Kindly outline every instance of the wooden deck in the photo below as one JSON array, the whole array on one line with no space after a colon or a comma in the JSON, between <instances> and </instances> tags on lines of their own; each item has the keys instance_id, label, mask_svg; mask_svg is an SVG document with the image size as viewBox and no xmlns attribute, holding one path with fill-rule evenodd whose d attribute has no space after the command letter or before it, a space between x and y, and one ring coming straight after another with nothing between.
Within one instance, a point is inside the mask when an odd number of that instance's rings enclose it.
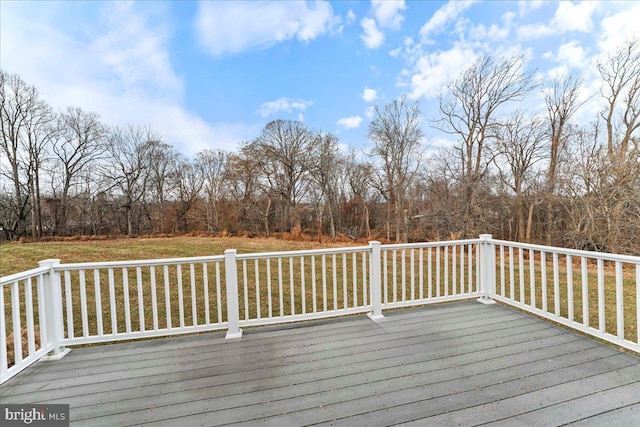
<instances>
[{"instance_id":1,"label":"wooden deck","mask_svg":"<svg viewBox=\"0 0 640 427\"><path fill-rule=\"evenodd\" d=\"M70 403L72 425L103 426L150 424L172 426L236 424L282 426L320 424L331 425L478 425L488 423L503 425L559 425L577 421L579 425L637 425L640 419L640 358L503 306L465 302L385 313L386 320L377 324L363 316L277 327L248 329L241 340L228 341L219 333L77 349L60 361L40 361L0 387L1 403Z\"/></svg>"}]
</instances>

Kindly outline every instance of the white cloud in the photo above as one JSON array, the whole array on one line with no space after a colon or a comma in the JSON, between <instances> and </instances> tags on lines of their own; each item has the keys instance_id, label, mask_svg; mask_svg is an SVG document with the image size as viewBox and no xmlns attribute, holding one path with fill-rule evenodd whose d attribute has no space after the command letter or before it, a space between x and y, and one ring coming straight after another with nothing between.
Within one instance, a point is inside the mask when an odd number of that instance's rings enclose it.
<instances>
[{"instance_id":1,"label":"white cloud","mask_svg":"<svg viewBox=\"0 0 640 427\"><path fill-rule=\"evenodd\" d=\"M361 25L363 29L364 33L360 37L368 48L374 49L380 47L384 41L385 37L383 33L377 28L375 20L370 18L363 18L361 21Z\"/></svg>"},{"instance_id":2,"label":"white cloud","mask_svg":"<svg viewBox=\"0 0 640 427\"><path fill-rule=\"evenodd\" d=\"M389 52L390 56L394 57L398 57L400 54L402 50L402 48L400 47L397 48L390 51Z\"/></svg>"},{"instance_id":3,"label":"white cloud","mask_svg":"<svg viewBox=\"0 0 640 427\"><path fill-rule=\"evenodd\" d=\"M356 16L354 12L350 9L347 14L346 19L346 21L347 25L351 25L356 20Z\"/></svg>"},{"instance_id":4,"label":"white cloud","mask_svg":"<svg viewBox=\"0 0 640 427\"><path fill-rule=\"evenodd\" d=\"M447 24L457 19L460 14L473 5L476 1L462 1L450 0L448 3L439 8L429 20L428 22L424 24L420 31L420 34L424 42L430 42L430 35L437 34L443 31Z\"/></svg>"},{"instance_id":5,"label":"white cloud","mask_svg":"<svg viewBox=\"0 0 640 427\"><path fill-rule=\"evenodd\" d=\"M363 92L362 97L366 102L372 102L376 100L377 98L377 94L376 90L368 88L365 88Z\"/></svg>"},{"instance_id":6,"label":"white cloud","mask_svg":"<svg viewBox=\"0 0 640 427\"><path fill-rule=\"evenodd\" d=\"M263 103L260 107L255 113L263 117L267 117L282 111L290 113L294 110L298 110L302 112L306 110L306 108L314 104L314 101L296 100L291 100L288 97L284 97L271 101Z\"/></svg>"},{"instance_id":7,"label":"white cloud","mask_svg":"<svg viewBox=\"0 0 640 427\"><path fill-rule=\"evenodd\" d=\"M521 26L516 30L519 37L524 40L528 40L542 37L570 32L591 32L594 26L592 16L600 4L595 1L586 1L575 3L568 1L560 1L554 15L549 24L538 23L525 25Z\"/></svg>"},{"instance_id":8,"label":"white cloud","mask_svg":"<svg viewBox=\"0 0 640 427\"><path fill-rule=\"evenodd\" d=\"M290 1L286 2L270 1L259 2L241 1L200 2L195 23L195 31L202 46L211 54L215 56L237 53L247 49L263 49L293 38L307 42L331 30L340 20L333 15L332 6L327 1L319 0L311 4L304 1Z\"/></svg>"},{"instance_id":9,"label":"white cloud","mask_svg":"<svg viewBox=\"0 0 640 427\"><path fill-rule=\"evenodd\" d=\"M522 18L529 12L537 9L541 7L544 1L540 0L519 0L518 2L519 16Z\"/></svg>"},{"instance_id":10,"label":"white cloud","mask_svg":"<svg viewBox=\"0 0 640 427\"><path fill-rule=\"evenodd\" d=\"M439 95L443 86L454 78L456 73L467 68L475 61L476 57L475 53L469 48L459 48L457 47L447 51L439 51L424 55L418 59L414 72L411 78L411 91L410 95L413 99L422 97L431 98L435 97Z\"/></svg>"},{"instance_id":11,"label":"white cloud","mask_svg":"<svg viewBox=\"0 0 640 427\"><path fill-rule=\"evenodd\" d=\"M558 49L556 60L566 66L574 68L582 68L586 66L586 53L584 49L575 40L568 43L561 45Z\"/></svg>"},{"instance_id":12,"label":"white cloud","mask_svg":"<svg viewBox=\"0 0 640 427\"><path fill-rule=\"evenodd\" d=\"M593 28L592 15L599 3L592 1L584 1L579 3L575 3L568 1L563 1L558 3L558 8L552 21L553 27L563 33L570 31L588 32Z\"/></svg>"},{"instance_id":13,"label":"white cloud","mask_svg":"<svg viewBox=\"0 0 640 427\"><path fill-rule=\"evenodd\" d=\"M338 120L337 125L345 129L349 129L356 128L360 127L361 121L362 123L362 118L359 116L353 116L349 117Z\"/></svg>"},{"instance_id":14,"label":"white cloud","mask_svg":"<svg viewBox=\"0 0 640 427\"><path fill-rule=\"evenodd\" d=\"M370 120L374 117L375 109L375 107L374 106L370 106L366 109L365 114L365 116Z\"/></svg>"},{"instance_id":15,"label":"white cloud","mask_svg":"<svg viewBox=\"0 0 640 427\"><path fill-rule=\"evenodd\" d=\"M74 106L99 114L103 122L109 125L148 124L163 135L164 140L187 154L193 154L203 148L231 148L241 140L249 139L259 131L255 125L239 123L224 123L210 124L183 106L184 83L177 75L171 66L167 44L171 34L166 26L168 10L162 3L118 3L97 4L100 20L93 16L78 16L77 21L84 24L69 28L60 27L63 17L81 13L73 5L41 3L35 7L28 3L2 4L2 14L0 61L5 71L18 74L28 83L37 87L43 98L56 109Z\"/></svg>"},{"instance_id":16,"label":"white cloud","mask_svg":"<svg viewBox=\"0 0 640 427\"><path fill-rule=\"evenodd\" d=\"M393 30L399 30L404 19L404 17L399 12L406 9L405 0L372 0L371 7L378 25L382 28L389 28Z\"/></svg>"},{"instance_id":17,"label":"white cloud","mask_svg":"<svg viewBox=\"0 0 640 427\"><path fill-rule=\"evenodd\" d=\"M612 52L621 46L624 42L633 38L640 38L640 7L640 3L634 2L624 2L617 5L622 6L620 11L601 20L601 26L602 30L598 42L599 49L604 52Z\"/></svg>"}]
</instances>

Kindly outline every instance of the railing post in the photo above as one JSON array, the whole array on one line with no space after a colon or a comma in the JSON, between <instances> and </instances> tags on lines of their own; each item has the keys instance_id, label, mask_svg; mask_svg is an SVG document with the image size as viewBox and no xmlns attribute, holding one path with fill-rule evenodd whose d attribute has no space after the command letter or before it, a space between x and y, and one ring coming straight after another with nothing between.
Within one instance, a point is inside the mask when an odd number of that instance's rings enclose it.
<instances>
[{"instance_id":1,"label":"railing post","mask_svg":"<svg viewBox=\"0 0 640 427\"><path fill-rule=\"evenodd\" d=\"M372 304L372 312L368 313L368 317L377 322L384 318L382 314L382 303L381 280L381 243L378 241L370 241L369 245L371 249L370 267L371 298Z\"/></svg>"},{"instance_id":2,"label":"railing post","mask_svg":"<svg viewBox=\"0 0 640 427\"><path fill-rule=\"evenodd\" d=\"M238 292L237 270L236 261L236 249L227 249L225 252L225 268L227 308L228 330L225 339L241 338L242 334L242 330L239 327L239 315Z\"/></svg>"},{"instance_id":3,"label":"railing post","mask_svg":"<svg viewBox=\"0 0 640 427\"><path fill-rule=\"evenodd\" d=\"M53 347L52 354L41 358L47 360L59 360L72 350L59 345L64 338L64 326L62 312L62 299L60 273L54 269L60 265L60 259L49 259L39 262L39 267L49 268L49 272L44 275L43 279L45 322L46 333L49 343L40 343L43 347L51 343Z\"/></svg>"},{"instance_id":4,"label":"railing post","mask_svg":"<svg viewBox=\"0 0 640 427\"><path fill-rule=\"evenodd\" d=\"M486 304L496 304L492 297L495 294L496 268L496 259L495 244L493 243L491 234L482 234L478 237L481 239L480 246L480 297L477 301Z\"/></svg>"}]
</instances>

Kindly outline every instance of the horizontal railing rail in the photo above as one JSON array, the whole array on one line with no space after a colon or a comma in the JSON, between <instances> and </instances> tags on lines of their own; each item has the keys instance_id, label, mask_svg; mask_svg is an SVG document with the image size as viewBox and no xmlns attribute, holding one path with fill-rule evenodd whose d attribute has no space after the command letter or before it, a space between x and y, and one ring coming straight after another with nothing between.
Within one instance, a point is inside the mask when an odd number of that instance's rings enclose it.
<instances>
[{"instance_id":1,"label":"horizontal railing rail","mask_svg":"<svg viewBox=\"0 0 640 427\"><path fill-rule=\"evenodd\" d=\"M46 354L63 357L66 346L218 330L227 330L227 338L241 337L243 327L366 313L377 322L383 318L382 310L474 298L484 303L499 301L640 353L640 258L496 240L489 235L481 235L479 239L382 245L374 240L368 246L240 254L230 248L223 255L165 259L62 264L57 260L42 261L39 268L0 278L0 374L4 382Z\"/></svg>"}]
</instances>

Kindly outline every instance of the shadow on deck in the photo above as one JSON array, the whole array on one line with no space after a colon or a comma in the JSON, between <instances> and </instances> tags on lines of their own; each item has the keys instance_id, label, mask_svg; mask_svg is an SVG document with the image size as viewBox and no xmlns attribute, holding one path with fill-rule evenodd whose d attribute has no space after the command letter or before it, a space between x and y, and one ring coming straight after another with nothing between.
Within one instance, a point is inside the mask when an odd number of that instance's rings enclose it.
<instances>
[{"instance_id":1,"label":"shadow on deck","mask_svg":"<svg viewBox=\"0 0 640 427\"><path fill-rule=\"evenodd\" d=\"M640 418L640 358L541 320L500 305L484 306L473 301L422 308L385 312L386 320L377 324L363 316L285 326L248 329L240 340L225 341L222 332L77 349L60 361L40 361L0 387L1 403L69 403L72 425L104 426L148 424L173 426L234 424L283 426L318 424L383 425L476 425L490 423L509 425L558 425L578 421L578 425L634 425Z\"/></svg>"}]
</instances>

